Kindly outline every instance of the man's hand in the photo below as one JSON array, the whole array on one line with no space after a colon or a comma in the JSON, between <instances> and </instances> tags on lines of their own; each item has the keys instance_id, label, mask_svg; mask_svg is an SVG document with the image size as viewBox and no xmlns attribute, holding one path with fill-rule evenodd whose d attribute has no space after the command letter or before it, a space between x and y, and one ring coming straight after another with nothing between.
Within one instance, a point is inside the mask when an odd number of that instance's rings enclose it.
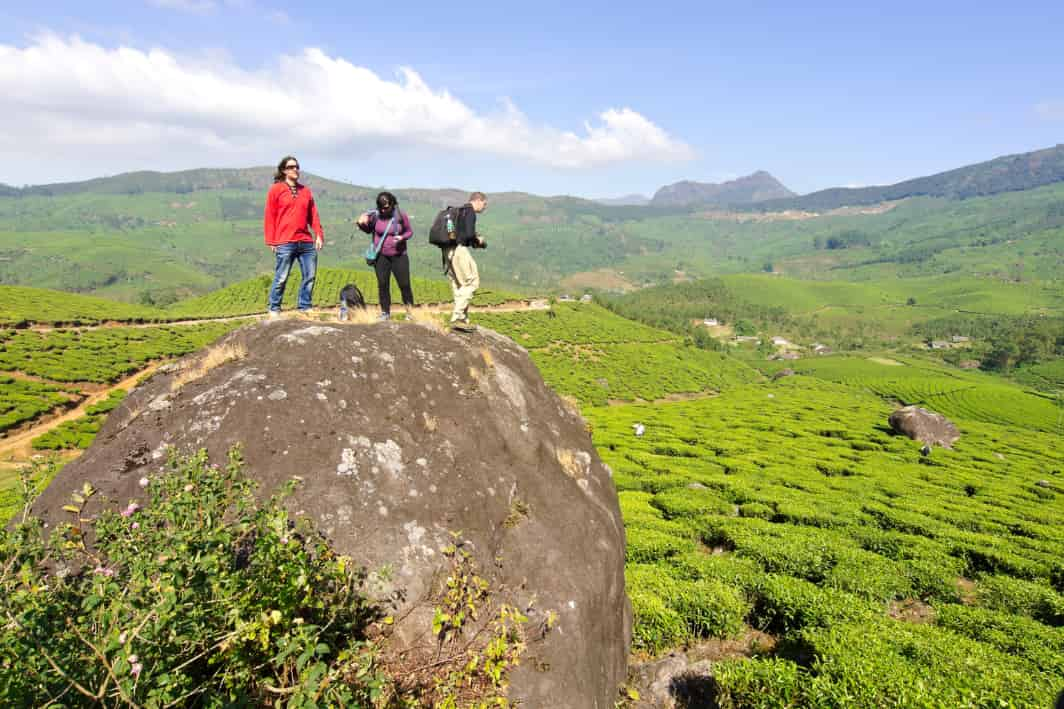
<instances>
[{"instance_id":1,"label":"man's hand","mask_svg":"<svg viewBox=\"0 0 1064 709\"><path fill-rule=\"evenodd\" d=\"M275 245L269 245L269 247L272 253L276 254L277 250L277 246Z\"/></svg>"},{"instance_id":2,"label":"man's hand","mask_svg":"<svg viewBox=\"0 0 1064 709\"><path fill-rule=\"evenodd\" d=\"M364 213L358 218L357 223L358 225L363 226L367 225L369 221L369 213Z\"/></svg>"},{"instance_id":3,"label":"man's hand","mask_svg":"<svg viewBox=\"0 0 1064 709\"><path fill-rule=\"evenodd\" d=\"M314 243L315 249L319 251L323 249L324 243L323 235L316 235Z\"/></svg>"}]
</instances>

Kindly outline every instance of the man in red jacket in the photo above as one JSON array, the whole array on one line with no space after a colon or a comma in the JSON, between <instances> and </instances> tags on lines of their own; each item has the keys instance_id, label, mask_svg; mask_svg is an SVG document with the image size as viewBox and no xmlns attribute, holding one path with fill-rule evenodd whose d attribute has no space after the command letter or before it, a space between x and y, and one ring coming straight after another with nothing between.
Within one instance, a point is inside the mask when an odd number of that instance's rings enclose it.
<instances>
[{"instance_id":1,"label":"man in red jacket","mask_svg":"<svg viewBox=\"0 0 1064 709\"><path fill-rule=\"evenodd\" d=\"M274 184L267 193L264 216L264 230L265 242L276 255L275 273L269 296L269 317L278 317L289 273L294 262L299 261L302 277L298 298L298 310L304 314L311 308L317 261L317 252L323 248L324 236L317 209L310 189L299 182L300 168L298 160L290 155L281 160L274 176Z\"/></svg>"}]
</instances>

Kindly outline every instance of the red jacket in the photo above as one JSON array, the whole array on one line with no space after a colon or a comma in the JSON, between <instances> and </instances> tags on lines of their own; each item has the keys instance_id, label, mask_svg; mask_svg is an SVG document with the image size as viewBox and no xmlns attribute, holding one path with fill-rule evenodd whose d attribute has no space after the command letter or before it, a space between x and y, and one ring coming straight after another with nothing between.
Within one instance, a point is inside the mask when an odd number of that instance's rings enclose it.
<instances>
[{"instance_id":1,"label":"red jacket","mask_svg":"<svg viewBox=\"0 0 1064 709\"><path fill-rule=\"evenodd\" d=\"M297 196L293 197L290 187L284 180L273 185L267 194L264 215L264 234L266 246L274 246L291 242L314 242L309 227L324 240L324 235L311 190L307 187L297 183Z\"/></svg>"}]
</instances>

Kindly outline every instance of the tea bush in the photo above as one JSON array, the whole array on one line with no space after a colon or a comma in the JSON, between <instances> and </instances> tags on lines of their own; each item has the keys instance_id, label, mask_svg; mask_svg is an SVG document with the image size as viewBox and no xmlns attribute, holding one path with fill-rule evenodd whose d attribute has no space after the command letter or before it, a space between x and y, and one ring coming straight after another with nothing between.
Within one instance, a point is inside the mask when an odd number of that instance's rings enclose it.
<instances>
[{"instance_id":1,"label":"tea bush","mask_svg":"<svg viewBox=\"0 0 1064 709\"><path fill-rule=\"evenodd\" d=\"M0 343L0 370L15 370L61 382L111 382L142 368L151 360L180 356L196 350L237 327L242 323L224 322L179 326L141 327L119 327L80 331L75 329L44 332L19 330Z\"/></svg>"},{"instance_id":2,"label":"tea bush","mask_svg":"<svg viewBox=\"0 0 1064 709\"><path fill-rule=\"evenodd\" d=\"M75 420L65 422L44 434L33 439L31 445L35 450L60 450L85 449L89 447L95 438L106 417L125 397L125 390L117 389L109 394L107 398L85 409L85 415Z\"/></svg>"},{"instance_id":3,"label":"tea bush","mask_svg":"<svg viewBox=\"0 0 1064 709\"><path fill-rule=\"evenodd\" d=\"M72 403L71 399L55 387L36 382L0 376L0 432L6 431L50 411L59 406Z\"/></svg>"}]
</instances>

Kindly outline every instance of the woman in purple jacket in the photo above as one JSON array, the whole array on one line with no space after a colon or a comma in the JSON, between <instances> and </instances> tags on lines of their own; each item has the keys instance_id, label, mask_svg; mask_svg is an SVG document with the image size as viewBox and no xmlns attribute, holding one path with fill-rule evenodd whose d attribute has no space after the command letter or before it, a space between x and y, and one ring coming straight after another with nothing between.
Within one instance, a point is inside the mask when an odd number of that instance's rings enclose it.
<instances>
[{"instance_id":1,"label":"woman in purple jacket","mask_svg":"<svg viewBox=\"0 0 1064 709\"><path fill-rule=\"evenodd\" d=\"M374 247L379 247L379 251L375 264L379 300L381 311L380 320L390 319L390 278L393 273L401 292L404 305L408 308L415 306L410 280L409 258L406 252L406 243L413 235L408 216L400 211L395 196L389 192L380 192L376 199L377 209L363 214L359 217L357 224L362 231L371 234Z\"/></svg>"}]
</instances>

